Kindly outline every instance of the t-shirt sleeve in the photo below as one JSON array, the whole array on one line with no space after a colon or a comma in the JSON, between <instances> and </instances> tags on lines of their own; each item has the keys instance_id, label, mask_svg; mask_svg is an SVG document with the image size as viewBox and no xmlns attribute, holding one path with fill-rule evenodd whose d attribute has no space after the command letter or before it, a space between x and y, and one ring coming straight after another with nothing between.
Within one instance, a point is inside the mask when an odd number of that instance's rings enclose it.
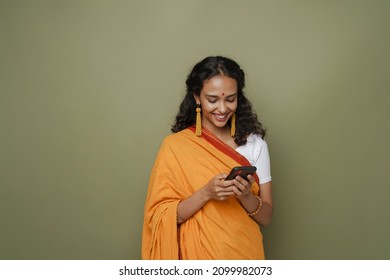
<instances>
[{"instance_id":1,"label":"t-shirt sleeve","mask_svg":"<svg viewBox=\"0 0 390 280\"><path fill-rule=\"evenodd\" d=\"M263 184L271 181L272 179L271 175L270 160L269 152L267 143L259 137L255 140L257 140L255 144L255 149L253 150L254 154L253 157L254 161L253 165L257 167L257 176L258 174L260 180L260 184Z\"/></svg>"}]
</instances>

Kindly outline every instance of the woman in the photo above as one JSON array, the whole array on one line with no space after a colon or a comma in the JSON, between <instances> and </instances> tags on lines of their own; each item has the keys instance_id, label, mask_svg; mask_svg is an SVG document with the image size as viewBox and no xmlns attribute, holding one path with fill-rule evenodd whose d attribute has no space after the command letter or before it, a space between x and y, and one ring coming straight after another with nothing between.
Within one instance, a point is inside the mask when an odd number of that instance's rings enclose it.
<instances>
[{"instance_id":1,"label":"woman","mask_svg":"<svg viewBox=\"0 0 390 280\"><path fill-rule=\"evenodd\" d=\"M259 225L267 226L272 220L272 198L270 165L267 145L264 140L265 132L257 118L243 92L245 84L245 74L236 62L226 57L217 56L206 58L195 65L186 81L187 91L172 129L173 134L165 138L161 146L151 175L145 207L142 247L142 259L264 259L262 236ZM253 165L257 167L256 174L247 176L247 181L239 176L232 180L224 180L231 169L236 166L248 166Z\"/></svg>"}]
</instances>

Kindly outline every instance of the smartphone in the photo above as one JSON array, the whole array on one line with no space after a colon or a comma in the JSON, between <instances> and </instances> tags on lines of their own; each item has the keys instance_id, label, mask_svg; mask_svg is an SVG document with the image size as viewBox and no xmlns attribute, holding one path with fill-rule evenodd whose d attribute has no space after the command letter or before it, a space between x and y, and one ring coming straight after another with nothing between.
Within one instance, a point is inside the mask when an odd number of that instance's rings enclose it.
<instances>
[{"instance_id":1,"label":"smartphone","mask_svg":"<svg viewBox=\"0 0 390 280\"><path fill-rule=\"evenodd\" d=\"M226 180L231 180L235 178L236 176L240 176L244 179L247 180L247 176L249 175L253 175L256 171L258 169L254 166L237 166L233 168L232 169L230 173L225 179Z\"/></svg>"}]
</instances>

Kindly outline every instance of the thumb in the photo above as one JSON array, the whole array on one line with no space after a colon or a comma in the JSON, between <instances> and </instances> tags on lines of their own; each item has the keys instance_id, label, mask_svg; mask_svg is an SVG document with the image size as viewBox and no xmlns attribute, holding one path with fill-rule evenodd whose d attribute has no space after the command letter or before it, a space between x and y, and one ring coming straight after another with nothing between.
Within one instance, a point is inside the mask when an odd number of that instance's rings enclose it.
<instances>
[{"instance_id":1,"label":"thumb","mask_svg":"<svg viewBox=\"0 0 390 280\"><path fill-rule=\"evenodd\" d=\"M222 173L222 174L217 175L215 178L219 180L224 180L227 176L227 174L226 173Z\"/></svg>"}]
</instances>

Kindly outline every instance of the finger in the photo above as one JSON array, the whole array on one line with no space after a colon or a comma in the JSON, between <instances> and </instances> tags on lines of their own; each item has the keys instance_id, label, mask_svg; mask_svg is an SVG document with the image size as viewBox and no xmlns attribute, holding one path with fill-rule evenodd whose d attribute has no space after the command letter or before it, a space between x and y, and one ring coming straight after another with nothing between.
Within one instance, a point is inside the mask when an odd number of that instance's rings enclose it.
<instances>
[{"instance_id":1,"label":"finger","mask_svg":"<svg viewBox=\"0 0 390 280\"><path fill-rule=\"evenodd\" d=\"M226 180L219 181L219 184L218 185L223 188L225 188L236 185L234 183L235 179L231 180L228 180L224 181Z\"/></svg>"},{"instance_id":2,"label":"finger","mask_svg":"<svg viewBox=\"0 0 390 280\"><path fill-rule=\"evenodd\" d=\"M219 192L217 195L220 197L229 197L235 195L235 193L232 189L232 191Z\"/></svg>"},{"instance_id":3,"label":"finger","mask_svg":"<svg viewBox=\"0 0 390 280\"><path fill-rule=\"evenodd\" d=\"M218 175L214 177L219 180L224 180L227 176L227 174L225 173L220 173L222 174L218 174Z\"/></svg>"},{"instance_id":4,"label":"finger","mask_svg":"<svg viewBox=\"0 0 390 280\"><path fill-rule=\"evenodd\" d=\"M246 185L248 184L245 180L238 176L237 175L237 179L234 180L234 185L241 191L245 190L246 189Z\"/></svg>"},{"instance_id":5,"label":"finger","mask_svg":"<svg viewBox=\"0 0 390 280\"><path fill-rule=\"evenodd\" d=\"M233 193L234 191L235 196L241 196L243 192L238 187L234 186L233 189Z\"/></svg>"},{"instance_id":6,"label":"finger","mask_svg":"<svg viewBox=\"0 0 390 280\"><path fill-rule=\"evenodd\" d=\"M235 196L242 196L248 194L250 192L251 184L249 184L249 182L244 179L240 177L241 178L237 178L236 182L238 183L236 185L237 187L241 193L241 194Z\"/></svg>"},{"instance_id":7,"label":"finger","mask_svg":"<svg viewBox=\"0 0 390 280\"><path fill-rule=\"evenodd\" d=\"M237 176L236 179L239 183L240 181L240 185L241 183L244 187L248 185L248 181L241 177L242 176Z\"/></svg>"},{"instance_id":8,"label":"finger","mask_svg":"<svg viewBox=\"0 0 390 280\"><path fill-rule=\"evenodd\" d=\"M250 175L247 176L249 177L247 177L250 184L252 185L255 181L255 180L254 176Z\"/></svg>"},{"instance_id":9,"label":"finger","mask_svg":"<svg viewBox=\"0 0 390 280\"><path fill-rule=\"evenodd\" d=\"M234 194L233 191L233 189L234 185L230 186L215 186L214 189L214 193L219 196L222 195L220 196L226 195L230 195Z\"/></svg>"}]
</instances>

